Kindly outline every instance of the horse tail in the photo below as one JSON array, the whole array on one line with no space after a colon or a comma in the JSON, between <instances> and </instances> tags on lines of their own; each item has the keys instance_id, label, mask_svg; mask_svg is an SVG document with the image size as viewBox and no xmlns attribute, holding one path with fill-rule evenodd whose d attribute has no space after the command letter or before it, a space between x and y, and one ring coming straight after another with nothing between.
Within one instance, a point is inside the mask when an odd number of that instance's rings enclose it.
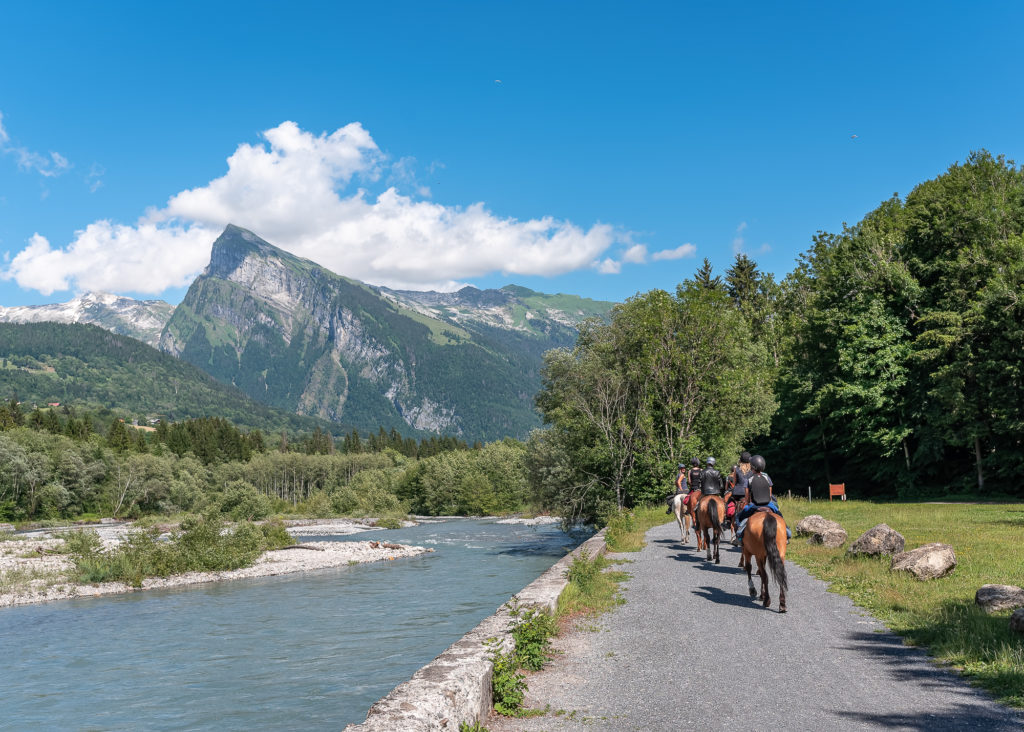
<instances>
[{"instance_id":1,"label":"horse tail","mask_svg":"<svg viewBox=\"0 0 1024 732\"><path fill-rule=\"evenodd\" d=\"M707 508L711 525L716 531L721 532L721 518L718 509L718 502L712 499L708 501Z\"/></svg>"},{"instance_id":2,"label":"horse tail","mask_svg":"<svg viewBox=\"0 0 1024 732\"><path fill-rule=\"evenodd\" d=\"M762 536L766 552L769 567L774 579L783 592L788 590L785 564L779 552L777 542L777 521L775 516L769 512L765 517L762 527Z\"/></svg>"}]
</instances>

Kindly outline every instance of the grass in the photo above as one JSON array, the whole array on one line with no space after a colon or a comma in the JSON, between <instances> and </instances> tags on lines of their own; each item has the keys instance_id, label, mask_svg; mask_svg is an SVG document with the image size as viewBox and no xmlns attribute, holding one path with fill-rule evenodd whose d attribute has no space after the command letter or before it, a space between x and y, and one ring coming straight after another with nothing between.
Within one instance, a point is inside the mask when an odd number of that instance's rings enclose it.
<instances>
[{"instance_id":1,"label":"grass","mask_svg":"<svg viewBox=\"0 0 1024 732\"><path fill-rule=\"evenodd\" d=\"M47 570L35 568L22 568L4 571L0 571L0 594L11 594L22 593L33 589L40 592L45 592L51 586L68 582L69 578L66 572L55 570Z\"/></svg>"},{"instance_id":2,"label":"grass","mask_svg":"<svg viewBox=\"0 0 1024 732\"><path fill-rule=\"evenodd\" d=\"M952 545L958 562L952 574L939 580L919 581L905 573L890 573L888 558L851 558L845 553L848 545L834 550L795 538L790 544L786 556L829 584L830 590L850 597L911 644L925 648L939 661L957 668L974 683L992 692L1001 703L1024 708L1024 638L1008 631L1008 611L988 615L974 604L975 591L984 584L1006 584L1024 586L1024 563L1020 560L1024 531L1024 504L981 505L879 504L861 501L832 501L780 500L788 525L793 526L805 515L818 514L841 523L852 541L874 525L885 523L905 536L907 550L935 541Z\"/></svg>"},{"instance_id":3,"label":"grass","mask_svg":"<svg viewBox=\"0 0 1024 732\"><path fill-rule=\"evenodd\" d=\"M606 571L614 562L601 555L590 556L586 551L581 551L580 555L574 558L567 572L569 582L558 598L556 615L561 618L582 615L591 616L605 612L625 602L620 592L619 584L629 577L624 571Z\"/></svg>"},{"instance_id":4,"label":"grass","mask_svg":"<svg viewBox=\"0 0 1024 732\"><path fill-rule=\"evenodd\" d=\"M607 522L606 541L609 551L616 552L633 552L640 551L645 545L645 534L651 528L664 524L669 520L665 514L664 504L657 506L641 506L629 511L616 511L609 516Z\"/></svg>"}]
</instances>

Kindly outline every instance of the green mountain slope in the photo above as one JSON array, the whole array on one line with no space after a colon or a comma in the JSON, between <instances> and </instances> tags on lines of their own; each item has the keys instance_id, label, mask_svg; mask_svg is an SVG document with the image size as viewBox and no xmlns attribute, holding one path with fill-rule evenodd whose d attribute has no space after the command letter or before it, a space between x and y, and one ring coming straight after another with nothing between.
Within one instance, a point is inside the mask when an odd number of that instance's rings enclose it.
<instances>
[{"instance_id":1,"label":"green mountain slope","mask_svg":"<svg viewBox=\"0 0 1024 732\"><path fill-rule=\"evenodd\" d=\"M483 291L468 287L457 293L413 293L373 287L340 276L280 249L239 227L229 226L213 245L210 264L192 286L165 327L160 346L265 404L369 430L396 428L404 434L416 430L459 435L468 440L521 436L540 423L531 401L539 386L540 355L546 350L574 342L576 324L585 316L606 314L611 305L562 295L549 297L520 287Z\"/></svg>"},{"instance_id":2,"label":"green mountain slope","mask_svg":"<svg viewBox=\"0 0 1024 732\"><path fill-rule=\"evenodd\" d=\"M111 333L96 326L81 324L32 323L28 324L0 324L0 398L15 397L26 404L60 402L172 420L210 416L226 417L242 428L275 431L308 432L327 425L321 421L274 409L251 399L237 389L224 385L190 364L163 353L132 338Z\"/></svg>"}]
</instances>

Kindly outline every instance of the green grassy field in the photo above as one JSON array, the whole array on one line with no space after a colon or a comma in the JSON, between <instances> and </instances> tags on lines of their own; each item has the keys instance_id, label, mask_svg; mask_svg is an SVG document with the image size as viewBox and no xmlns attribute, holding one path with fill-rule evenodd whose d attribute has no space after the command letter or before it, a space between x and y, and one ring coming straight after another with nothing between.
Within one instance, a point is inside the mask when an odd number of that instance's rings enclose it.
<instances>
[{"instance_id":1,"label":"green grassy field","mask_svg":"<svg viewBox=\"0 0 1024 732\"><path fill-rule=\"evenodd\" d=\"M1024 707L1024 637L1010 633L1008 625L1009 610L988 616L973 603L976 590L986 583L1024 586L1024 504L973 505L957 504L878 504L861 501L814 501L783 499L780 504L791 528L805 515L818 514L841 523L851 539L844 547L833 549L809 545L804 538L793 538L786 556L829 584L829 590L846 595L871 612L908 643L926 648L937 660L959 669L973 682L991 691L999 700L1011 706ZM884 522L905 536L907 550L932 542L948 543L954 548L958 564L952 574L942 579L922 582L905 573L890 573L888 559L849 558L845 550L863 531Z\"/></svg>"}]
</instances>

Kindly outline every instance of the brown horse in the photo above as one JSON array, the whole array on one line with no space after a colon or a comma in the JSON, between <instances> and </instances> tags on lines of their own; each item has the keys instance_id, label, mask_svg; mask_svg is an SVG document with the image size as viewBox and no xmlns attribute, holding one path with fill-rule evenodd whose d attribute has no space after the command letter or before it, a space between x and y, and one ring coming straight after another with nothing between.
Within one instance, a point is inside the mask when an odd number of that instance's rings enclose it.
<instances>
[{"instance_id":1,"label":"brown horse","mask_svg":"<svg viewBox=\"0 0 1024 732\"><path fill-rule=\"evenodd\" d=\"M717 495L709 495L701 498L698 504L697 512L698 530L698 549L702 548L701 543L706 551L706 558L709 562L712 558L711 544L709 539L713 537L714 551L714 563L720 564L719 548L722 531L722 526L725 516L725 503L722 497ZM713 533L709 538L709 531Z\"/></svg>"},{"instance_id":2,"label":"brown horse","mask_svg":"<svg viewBox=\"0 0 1024 732\"><path fill-rule=\"evenodd\" d=\"M703 549L702 537L698 529L698 525L696 511L698 503L702 495L701 491L698 489L690 492L684 504L685 510L689 518L690 524L693 526L698 550Z\"/></svg>"},{"instance_id":3,"label":"brown horse","mask_svg":"<svg viewBox=\"0 0 1024 732\"><path fill-rule=\"evenodd\" d=\"M742 542L742 557L741 566L745 566L748 580L748 587L751 599L757 596L752 579L752 559L756 556L761 584L760 600L765 608L770 607L770 598L768 590L768 574L766 567L770 568L772 575L780 590L779 613L786 613L786 600L787 580L785 567L786 535L786 525L782 517L766 510L759 510L748 519Z\"/></svg>"},{"instance_id":4,"label":"brown horse","mask_svg":"<svg viewBox=\"0 0 1024 732\"><path fill-rule=\"evenodd\" d=\"M680 494L676 494L672 499L671 505L681 532L681 543L688 543L691 523L691 515L687 508L686 501L687 496Z\"/></svg>"}]
</instances>

